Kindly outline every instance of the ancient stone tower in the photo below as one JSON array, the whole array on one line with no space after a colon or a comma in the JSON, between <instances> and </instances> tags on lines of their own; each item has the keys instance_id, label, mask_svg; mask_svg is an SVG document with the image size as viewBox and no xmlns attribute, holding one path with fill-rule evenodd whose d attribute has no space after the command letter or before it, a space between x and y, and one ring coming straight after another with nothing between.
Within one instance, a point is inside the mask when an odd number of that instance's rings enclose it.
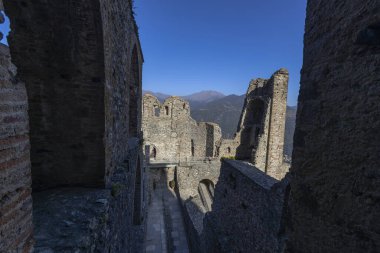
<instances>
[{"instance_id":1,"label":"ancient stone tower","mask_svg":"<svg viewBox=\"0 0 380 253\"><path fill-rule=\"evenodd\" d=\"M269 79L256 79L251 81L246 96L237 132L233 140L222 140L219 150L219 155L223 157L235 156L239 160L244 160L252 162L252 164L272 177L279 179L283 178L288 169L283 160L285 123L289 72L284 69L280 69Z\"/></svg>"},{"instance_id":2,"label":"ancient stone tower","mask_svg":"<svg viewBox=\"0 0 380 253\"><path fill-rule=\"evenodd\" d=\"M283 164L283 150L284 142L285 120L288 84L288 74L287 70L281 69L274 74L269 80L257 79L251 82L247 92L245 104L238 128L237 138L240 138L240 145L237 149L236 158L242 160L249 159L258 168L277 178L277 169Z\"/></svg>"}]
</instances>

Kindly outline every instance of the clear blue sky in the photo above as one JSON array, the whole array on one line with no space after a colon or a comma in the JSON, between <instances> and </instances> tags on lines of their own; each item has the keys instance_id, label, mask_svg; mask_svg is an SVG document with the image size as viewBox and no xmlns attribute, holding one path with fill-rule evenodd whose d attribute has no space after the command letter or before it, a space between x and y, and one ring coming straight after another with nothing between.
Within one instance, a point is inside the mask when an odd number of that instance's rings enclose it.
<instances>
[{"instance_id":1,"label":"clear blue sky","mask_svg":"<svg viewBox=\"0 0 380 253\"><path fill-rule=\"evenodd\" d=\"M145 61L143 76L143 89L175 95L186 95L203 90L216 90L226 94L244 94L251 79L260 77L269 78L273 72L282 67L288 68L290 75L288 105L296 105L299 88L300 71L302 66L303 38L306 7L306 0L238 0L234 1L220 0L135 0L135 9ZM5 24L0 25L2 33L7 34L9 29L8 18Z\"/></svg>"},{"instance_id":2,"label":"clear blue sky","mask_svg":"<svg viewBox=\"0 0 380 253\"><path fill-rule=\"evenodd\" d=\"M9 20L8 17L5 16L3 11L0 12L3 14L5 18L5 22L2 24L0 24L0 32L4 33L3 34L3 38L0 42L4 44L8 45L7 42L6 36L8 35L10 28Z\"/></svg>"},{"instance_id":3,"label":"clear blue sky","mask_svg":"<svg viewBox=\"0 0 380 253\"><path fill-rule=\"evenodd\" d=\"M273 72L282 67L288 68L290 75L288 105L296 105L299 88L300 71L302 66L303 38L306 9L306 0L238 0L234 1L220 0L135 0L135 11L145 60L143 76L143 89L175 95L184 95L203 90L216 90L226 94L244 94L251 79L260 77L269 78Z\"/></svg>"}]
</instances>

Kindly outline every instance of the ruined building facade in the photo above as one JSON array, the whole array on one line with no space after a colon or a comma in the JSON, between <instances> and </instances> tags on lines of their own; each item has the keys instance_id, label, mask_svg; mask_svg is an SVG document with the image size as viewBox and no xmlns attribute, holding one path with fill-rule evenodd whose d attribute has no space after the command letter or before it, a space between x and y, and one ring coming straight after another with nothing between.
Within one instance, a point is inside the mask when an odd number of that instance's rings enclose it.
<instances>
[{"instance_id":1,"label":"ruined building facade","mask_svg":"<svg viewBox=\"0 0 380 253\"><path fill-rule=\"evenodd\" d=\"M287 96L284 90L288 74L281 69L269 80L258 79L250 85L236 140L220 140L220 130L216 125L191 121L187 103L179 98L171 98L162 105L152 97L147 97L142 109L141 90L142 57L131 1L65 1L59 0L43 1L3 0L0 6L10 18L9 48L0 45L0 252L126 252L140 252L144 229L146 197L142 151L143 142L153 148L147 153L154 160L181 161L166 173L181 201L191 249L195 252L359 252L380 252L379 218L380 93L379 85L380 61L380 5L378 0L308 0L304 46L304 59L294 141L293 163L289 173L281 180L277 180L281 141L282 99ZM218 160L223 156L235 156L246 161ZM152 118L149 124L140 116L143 109L145 114ZM141 123L147 130L147 137L143 140L141 133ZM170 140L174 145L161 142Z\"/></svg>"},{"instance_id":2,"label":"ruined building facade","mask_svg":"<svg viewBox=\"0 0 380 253\"><path fill-rule=\"evenodd\" d=\"M219 156L224 157L228 157L232 156L239 160L245 160L250 161L253 165L267 174L277 179L282 179L288 170L288 165L284 164L284 140L287 97L289 76L288 71L284 69L280 69L269 79L256 79L251 81L248 88L243 109L238 126L237 132L233 140L221 140L221 144L219 148Z\"/></svg>"},{"instance_id":3,"label":"ruined building facade","mask_svg":"<svg viewBox=\"0 0 380 253\"><path fill-rule=\"evenodd\" d=\"M190 107L188 102L179 97L171 97L166 99L162 105L157 98L151 95L147 94L143 96L143 121L142 126L144 134L144 145L149 147L149 155L152 160L170 162L201 160L207 158L212 158L217 156L217 144L221 138L221 129L217 124L211 123L197 123L190 115Z\"/></svg>"},{"instance_id":4,"label":"ruined building facade","mask_svg":"<svg viewBox=\"0 0 380 253\"><path fill-rule=\"evenodd\" d=\"M61 251L74 252L85 249L89 252L129 252L136 248L139 240L136 236L143 227L144 213L144 175L141 142L141 84L143 56L141 51L136 24L133 17L131 1L30 1L6 0L0 4L10 19L11 31L8 37L10 52L6 46L0 46L1 73L0 94L0 201L0 246L1 252L20 252Z\"/></svg>"},{"instance_id":5,"label":"ruined building facade","mask_svg":"<svg viewBox=\"0 0 380 253\"><path fill-rule=\"evenodd\" d=\"M186 208L189 230L193 232L190 237L192 247L200 252L287 252L291 253L306 252L316 253L325 252L380 252L379 216L380 212L379 197L380 181L379 167L380 139L379 127L380 117L380 91L379 87L380 59L380 8L379 1L371 0L364 1L312 0L308 2L304 46L304 60L301 78L301 87L298 102L297 120L294 141L293 162L289 173L282 181L277 181L246 163L239 161L226 160L222 162L214 192L212 210L199 215L202 203L191 198L187 199ZM192 172L184 172L183 179Z\"/></svg>"},{"instance_id":6,"label":"ruined building facade","mask_svg":"<svg viewBox=\"0 0 380 253\"><path fill-rule=\"evenodd\" d=\"M201 160L205 158L214 158L233 157L239 160L245 160L250 162L256 167L273 177L279 179L284 177L289 168L284 162L283 156L287 94L289 74L287 70L281 69L274 74L270 79L260 79L252 80L246 94L245 103L234 139L222 139L220 127L214 123L197 122L191 118L189 103L179 97L169 97L162 105L157 98L149 94L145 95L143 99L143 119L144 145L150 147L150 158L159 161L170 161L175 162L193 160Z\"/></svg>"}]
</instances>

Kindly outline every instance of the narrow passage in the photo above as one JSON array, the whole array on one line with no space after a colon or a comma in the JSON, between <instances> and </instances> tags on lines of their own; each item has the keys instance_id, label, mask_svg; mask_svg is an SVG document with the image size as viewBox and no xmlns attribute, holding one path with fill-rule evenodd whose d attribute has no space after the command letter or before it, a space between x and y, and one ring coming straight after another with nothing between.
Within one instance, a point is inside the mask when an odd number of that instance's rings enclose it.
<instances>
[{"instance_id":1,"label":"narrow passage","mask_svg":"<svg viewBox=\"0 0 380 253\"><path fill-rule=\"evenodd\" d=\"M152 200L148 209L147 230L145 238L145 253L189 253L187 240L183 218L178 200L175 194L168 186L165 179L165 173L162 171L159 182L156 183L155 189L152 194Z\"/></svg>"}]
</instances>

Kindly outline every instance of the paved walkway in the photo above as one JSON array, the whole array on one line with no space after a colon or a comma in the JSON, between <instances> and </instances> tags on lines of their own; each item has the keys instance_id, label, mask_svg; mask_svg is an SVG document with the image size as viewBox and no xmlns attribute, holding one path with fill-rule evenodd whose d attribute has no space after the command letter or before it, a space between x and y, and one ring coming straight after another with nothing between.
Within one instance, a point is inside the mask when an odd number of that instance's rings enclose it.
<instances>
[{"instance_id":1,"label":"paved walkway","mask_svg":"<svg viewBox=\"0 0 380 253\"><path fill-rule=\"evenodd\" d=\"M163 184L158 184L155 190L152 195L152 201L149 207L148 212L147 227L147 231L145 239L145 252L154 253L167 253L167 247L165 229L164 217L163 194Z\"/></svg>"},{"instance_id":2,"label":"paved walkway","mask_svg":"<svg viewBox=\"0 0 380 253\"><path fill-rule=\"evenodd\" d=\"M160 182L158 182L152 196L152 201L148 210L147 231L145 241L145 253L189 253L185 229L182 215L179 203L174 192L167 187L164 174L162 174Z\"/></svg>"}]
</instances>

